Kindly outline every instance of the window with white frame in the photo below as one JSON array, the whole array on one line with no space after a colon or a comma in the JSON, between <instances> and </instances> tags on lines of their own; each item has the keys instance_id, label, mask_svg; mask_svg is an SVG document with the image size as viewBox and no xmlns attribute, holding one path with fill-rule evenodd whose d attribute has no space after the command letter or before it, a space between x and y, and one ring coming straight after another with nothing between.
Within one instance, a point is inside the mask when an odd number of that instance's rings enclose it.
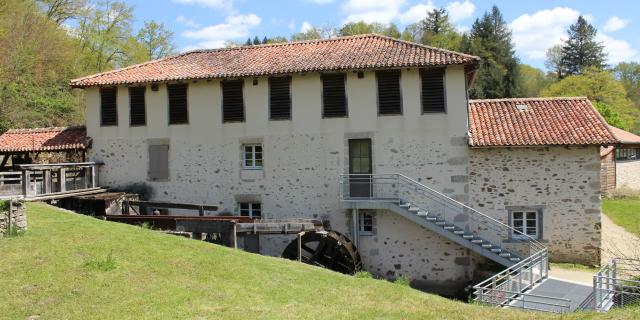
<instances>
[{"instance_id":1,"label":"window with white frame","mask_svg":"<svg viewBox=\"0 0 640 320\"><path fill-rule=\"evenodd\" d=\"M359 214L359 229L360 235L373 235L374 231L374 213L369 211L360 211Z\"/></svg>"},{"instance_id":2,"label":"window with white frame","mask_svg":"<svg viewBox=\"0 0 640 320\"><path fill-rule=\"evenodd\" d=\"M512 231L511 237L514 239L526 239L528 236L535 239L539 239L541 235L541 214L540 210L536 209L520 209L516 210L510 210L510 223L512 228L517 231Z\"/></svg>"},{"instance_id":3,"label":"window with white frame","mask_svg":"<svg viewBox=\"0 0 640 320\"><path fill-rule=\"evenodd\" d=\"M261 216L261 203L239 203L239 206L240 216L245 216L253 218L260 218Z\"/></svg>"},{"instance_id":4,"label":"window with white frame","mask_svg":"<svg viewBox=\"0 0 640 320\"><path fill-rule=\"evenodd\" d=\"M244 144L242 147L242 154L243 168L248 169L263 169L263 153L261 144Z\"/></svg>"}]
</instances>

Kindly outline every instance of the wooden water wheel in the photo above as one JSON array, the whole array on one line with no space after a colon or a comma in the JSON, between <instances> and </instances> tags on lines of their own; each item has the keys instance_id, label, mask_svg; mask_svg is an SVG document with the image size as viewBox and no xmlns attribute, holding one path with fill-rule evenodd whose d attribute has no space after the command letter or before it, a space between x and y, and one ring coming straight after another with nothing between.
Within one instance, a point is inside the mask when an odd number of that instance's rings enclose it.
<instances>
[{"instance_id":1,"label":"wooden water wheel","mask_svg":"<svg viewBox=\"0 0 640 320\"><path fill-rule=\"evenodd\" d=\"M302 256L302 262L309 264L323 267L338 272L349 274L353 274L362 269L362 262L359 254L356 248L351 241L345 236L333 230L328 232L310 232L303 235L301 240ZM284 250L282 257L293 260L298 260L298 239L294 239Z\"/></svg>"}]
</instances>

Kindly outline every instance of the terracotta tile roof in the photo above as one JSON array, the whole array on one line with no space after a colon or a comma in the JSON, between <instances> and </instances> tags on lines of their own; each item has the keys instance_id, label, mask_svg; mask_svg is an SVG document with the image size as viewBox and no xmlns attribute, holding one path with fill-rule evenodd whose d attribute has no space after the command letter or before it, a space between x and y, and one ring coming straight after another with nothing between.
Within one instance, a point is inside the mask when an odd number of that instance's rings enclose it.
<instances>
[{"instance_id":1,"label":"terracotta tile roof","mask_svg":"<svg viewBox=\"0 0 640 320\"><path fill-rule=\"evenodd\" d=\"M609 126L609 128L611 131L613 135L619 144L640 144L640 136L634 134L618 128L617 127Z\"/></svg>"},{"instance_id":2,"label":"terracotta tile roof","mask_svg":"<svg viewBox=\"0 0 640 320\"><path fill-rule=\"evenodd\" d=\"M87 137L85 126L78 126L76 127L58 127L46 128L24 129L10 129L0 136L0 152L26 152L49 151L82 150L88 148L91 143L91 139Z\"/></svg>"},{"instance_id":3,"label":"terracotta tile roof","mask_svg":"<svg viewBox=\"0 0 640 320\"><path fill-rule=\"evenodd\" d=\"M503 146L575 145L601 145L614 144L616 140L605 121L595 109L586 97L558 97L554 98L524 98L473 100L469 101L470 129L470 145L476 147Z\"/></svg>"},{"instance_id":4,"label":"terracotta tile roof","mask_svg":"<svg viewBox=\"0 0 640 320\"><path fill-rule=\"evenodd\" d=\"M70 86L79 88L93 86L142 83L191 79L227 78L340 70L353 70L451 65L462 65L477 66L479 61L478 57L400 40L375 34L362 35L319 40L208 50L197 50L165 58L72 80Z\"/></svg>"}]
</instances>

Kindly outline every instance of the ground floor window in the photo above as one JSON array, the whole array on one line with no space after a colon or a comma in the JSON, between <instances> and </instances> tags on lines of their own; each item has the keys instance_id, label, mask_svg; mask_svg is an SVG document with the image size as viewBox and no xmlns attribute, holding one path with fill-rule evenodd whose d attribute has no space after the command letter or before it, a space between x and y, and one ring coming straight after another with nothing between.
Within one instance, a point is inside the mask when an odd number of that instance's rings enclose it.
<instances>
[{"instance_id":1,"label":"ground floor window","mask_svg":"<svg viewBox=\"0 0 640 320\"><path fill-rule=\"evenodd\" d=\"M371 211L360 211L359 214L359 231L360 235L373 235L374 233L375 217L373 212Z\"/></svg>"},{"instance_id":2,"label":"ground floor window","mask_svg":"<svg viewBox=\"0 0 640 320\"><path fill-rule=\"evenodd\" d=\"M261 203L239 203L239 208L240 214L241 216L245 216L253 218L260 218L261 216Z\"/></svg>"},{"instance_id":3,"label":"ground floor window","mask_svg":"<svg viewBox=\"0 0 640 320\"><path fill-rule=\"evenodd\" d=\"M615 150L616 160L624 161L627 160L640 160L640 148L618 148Z\"/></svg>"},{"instance_id":4,"label":"ground floor window","mask_svg":"<svg viewBox=\"0 0 640 320\"><path fill-rule=\"evenodd\" d=\"M509 219L511 227L517 231L512 231L511 237L514 239L524 239L528 236L535 239L539 239L541 234L541 214L540 210L536 209L520 209L516 210L511 210Z\"/></svg>"}]
</instances>

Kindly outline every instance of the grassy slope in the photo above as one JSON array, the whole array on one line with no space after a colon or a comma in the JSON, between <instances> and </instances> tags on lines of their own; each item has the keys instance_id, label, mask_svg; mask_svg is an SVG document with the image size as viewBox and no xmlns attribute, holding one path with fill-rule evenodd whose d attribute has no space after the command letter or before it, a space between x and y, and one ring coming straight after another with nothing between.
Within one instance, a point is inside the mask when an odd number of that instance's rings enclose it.
<instances>
[{"instance_id":1,"label":"grassy slope","mask_svg":"<svg viewBox=\"0 0 640 320\"><path fill-rule=\"evenodd\" d=\"M341 319L382 318L447 318L528 319L552 315L503 310L455 302L381 280L360 279L281 259L261 256L126 225L107 222L58 210L43 204L30 203L28 207L29 231L21 236L0 241L0 318L21 319L38 314L44 319L75 318L121 319L126 318L223 318L227 319L274 318L280 319L321 318ZM629 309L606 314L574 314L564 318L632 318L640 316L640 309ZM87 263L106 258L111 253L116 262L116 268L107 272L88 267Z\"/></svg>"},{"instance_id":2,"label":"grassy slope","mask_svg":"<svg viewBox=\"0 0 640 320\"><path fill-rule=\"evenodd\" d=\"M640 236L640 199L610 199L602 201L602 208L605 214L611 218L613 222L630 232Z\"/></svg>"}]
</instances>

